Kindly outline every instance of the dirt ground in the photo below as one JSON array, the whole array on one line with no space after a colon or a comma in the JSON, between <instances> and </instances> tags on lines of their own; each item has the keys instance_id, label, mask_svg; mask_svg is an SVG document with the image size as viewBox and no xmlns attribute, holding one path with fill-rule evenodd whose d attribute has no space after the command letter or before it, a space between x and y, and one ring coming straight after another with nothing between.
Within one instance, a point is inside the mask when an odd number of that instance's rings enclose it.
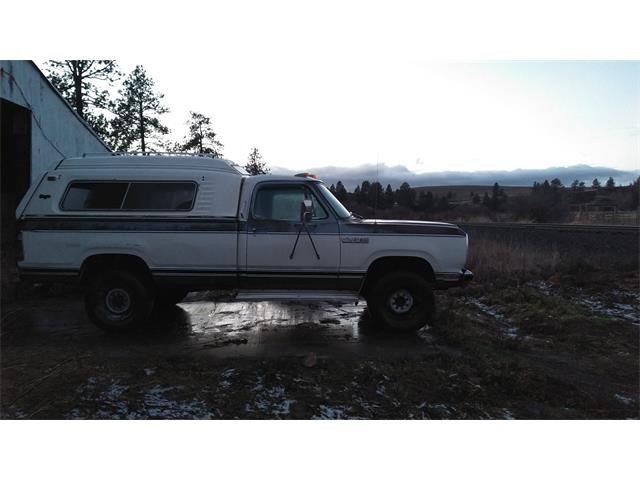
<instances>
[{"instance_id":1,"label":"dirt ground","mask_svg":"<svg viewBox=\"0 0 640 480\"><path fill-rule=\"evenodd\" d=\"M79 293L33 293L30 298L2 306L0 410L1 418L78 419L185 419L280 418L319 419L424 419L639 418L639 344L640 314L637 273L605 277L594 273L591 278L555 277L518 284L483 283L438 294L438 313L433 325L409 336L382 331L370 323L365 305L291 302L234 302L212 293L194 293L175 308L156 313L150 325L133 334L115 335L102 332L88 322Z\"/></svg>"}]
</instances>

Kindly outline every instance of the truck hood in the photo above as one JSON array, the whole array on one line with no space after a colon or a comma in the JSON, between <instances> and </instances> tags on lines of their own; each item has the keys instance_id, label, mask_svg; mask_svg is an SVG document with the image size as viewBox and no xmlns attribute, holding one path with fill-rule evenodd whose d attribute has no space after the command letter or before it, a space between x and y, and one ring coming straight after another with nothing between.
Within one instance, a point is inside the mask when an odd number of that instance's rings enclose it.
<instances>
[{"instance_id":1,"label":"truck hood","mask_svg":"<svg viewBox=\"0 0 640 480\"><path fill-rule=\"evenodd\" d=\"M340 232L347 233L356 233L365 234L367 233L417 235L434 235L457 236L466 236L465 232L457 226L449 223L422 221L362 219L350 218L344 222Z\"/></svg>"}]
</instances>

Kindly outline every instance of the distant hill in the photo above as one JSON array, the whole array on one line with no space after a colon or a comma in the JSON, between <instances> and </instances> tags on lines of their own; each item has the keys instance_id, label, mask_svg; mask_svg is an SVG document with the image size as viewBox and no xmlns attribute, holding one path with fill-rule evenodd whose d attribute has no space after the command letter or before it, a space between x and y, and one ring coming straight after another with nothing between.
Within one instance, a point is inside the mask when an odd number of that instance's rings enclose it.
<instances>
[{"instance_id":1,"label":"distant hill","mask_svg":"<svg viewBox=\"0 0 640 480\"><path fill-rule=\"evenodd\" d=\"M456 186L464 185L489 186L496 182L503 186L525 186L530 187L536 181L541 182L555 178L559 178L564 185L569 185L576 179L590 185L594 178L598 178L602 183L612 176L618 185L626 185L632 182L640 175L640 171L624 171L606 167L593 167L586 165L578 165L566 167L555 167L543 169L520 169L512 170L464 172L449 171L422 173L415 173L404 166L389 166L385 164L380 164L377 169L375 164L367 164L355 167L340 167L330 166L306 170L302 169L295 171L288 169L273 167L272 174L293 174L306 171L311 171L329 185L341 180L347 189L351 191L364 180L374 181L377 179L385 186L390 183L394 189L404 182L408 182L412 187L433 186Z\"/></svg>"}]
</instances>

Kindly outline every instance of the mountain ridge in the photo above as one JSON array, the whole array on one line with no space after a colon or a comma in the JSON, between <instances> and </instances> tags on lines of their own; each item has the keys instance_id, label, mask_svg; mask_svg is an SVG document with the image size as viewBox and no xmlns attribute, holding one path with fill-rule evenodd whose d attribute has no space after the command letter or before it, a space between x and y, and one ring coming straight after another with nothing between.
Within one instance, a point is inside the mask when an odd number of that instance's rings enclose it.
<instances>
[{"instance_id":1,"label":"mountain ridge","mask_svg":"<svg viewBox=\"0 0 640 480\"><path fill-rule=\"evenodd\" d=\"M618 185L625 185L634 181L640 174L640 170L631 171L614 169L609 167L597 167L581 164L564 167L550 167L542 169L482 170L468 172L458 171L447 171L416 173L402 165L390 166L386 164L364 164L353 167L343 167L329 166L297 171L279 167L272 167L272 173L277 174L289 175L307 171L314 173L328 185L337 183L340 179L348 190L352 190L364 180L372 182L378 180L384 186L390 183L393 188L398 188L401 183L406 182L413 187L457 185L492 185L496 182L504 186L531 186L535 181L540 182L559 178L564 185L570 185L574 180L583 181L590 186L594 178L598 178L602 184L611 176Z\"/></svg>"}]
</instances>

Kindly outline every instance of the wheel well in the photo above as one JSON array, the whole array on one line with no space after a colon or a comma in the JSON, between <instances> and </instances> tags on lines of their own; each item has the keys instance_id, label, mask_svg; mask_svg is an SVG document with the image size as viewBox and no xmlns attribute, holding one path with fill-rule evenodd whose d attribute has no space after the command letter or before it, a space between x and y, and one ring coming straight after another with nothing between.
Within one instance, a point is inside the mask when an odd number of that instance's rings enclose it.
<instances>
[{"instance_id":1,"label":"wheel well","mask_svg":"<svg viewBox=\"0 0 640 480\"><path fill-rule=\"evenodd\" d=\"M368 268L362 289L362 293L366 294L377 279L390 272L397 271L406 271L416 273L422 276L428 283L435 283L435 277L433 269L429 262L422 258L418 257L413 257L393 256L391 257L383 257L375 260Z\"/></svg>"},{"instance_id":2,"label":"wheel well","mask_svg":"<svg viewBox=\"0 0 640 480\"><path fill-rule=\"evenodd\" d=\"M81 281L85 281L98 272L106 270L117 269L129 271L150 277L150 271L145 261L138 256L126 254L96 254L85 259L81 267L80 274Z\"/></svg>"}]
</instances>

